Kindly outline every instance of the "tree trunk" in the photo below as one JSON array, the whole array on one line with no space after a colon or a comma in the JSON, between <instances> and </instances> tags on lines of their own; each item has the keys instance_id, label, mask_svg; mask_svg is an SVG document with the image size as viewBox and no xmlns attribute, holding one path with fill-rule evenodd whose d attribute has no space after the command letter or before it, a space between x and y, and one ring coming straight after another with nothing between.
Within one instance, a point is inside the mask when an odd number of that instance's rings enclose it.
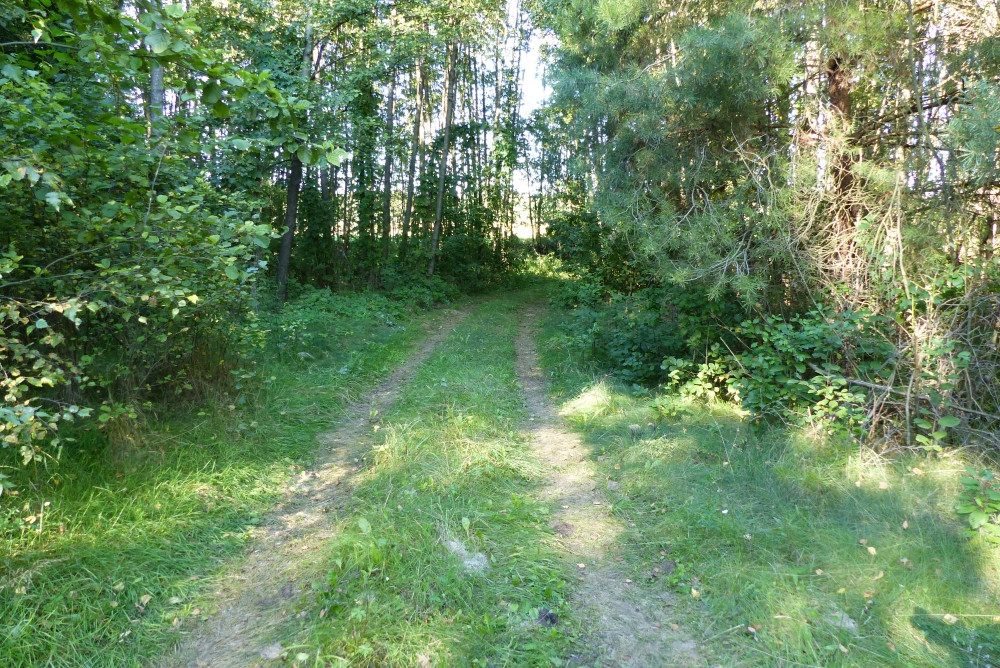
<instances>
[{"instance_id":1,"label":"tree trunk","mask_svg":"<svg viewBox=\"0 0 1000 668\"><path fill-rule=\"evenodd\" d=\"M432 130L431 126L433 110L431 104L431 82L423 75L423 106L424 110L422 122L421 139L419 146L417 172L421 187L427 174L427 138L431 136ZM418 219L419 225L411 221L412 232L415 237L418 229L421 241L427 240L430 233L430 224L421 211ZM413 213L417 213L416 207ZM425 69L424 74L428 74Z\"/></svg>"},{"instance_id":2,"label":"tree trunk","mask_svg":"<svg viewBox=\"0 0 1000 668\"><path fill-rule=\"evenodd\" d=\"M417 162L417 155L421 148L421 126L423 107L423 92L424 80L422 71L423 65L422 61L418 61L415 71L416 101L408 169L406 202L404 210L399 257L401 261L406 259L409 232L413 206L415 177Z\"/></svg>"},{"instance_id":3,"label":"tree trunk","mask_svg":"<svg viewBox=\"0 0 1000 668\"><path fill-rule=\"evenodd\" d=\"M152 134L157 123L163 114L164 108L164 70L162 65L153 60L150 76L150 93L149 118Z\"/></svg>"},{"instance_id":4,"label":"tree trunk","mask_svg":"<svg viewBox=\"0 0 1000 668\"><path fill-rule=\"evenodd\" d=\"M836 153L832 164L833 192L833 230L836 266L831 268L834 274L843 280L859 280L854 274L854 226L860 210L855 191L855 177L852 170L854 159L847 137L852 118L850 73L847 68L849 63L844 57L834 56L828 60L826 69L827 77L827 91L830 103L840 121L845 143Z\"/></svg>"},{"instance_id":5,"label":"tree trunk","mask_svg":"<svg viewBox=\"0 0 1000 668\"><path fill-rule=\"evenodd\" d=\"M281 242L278 259L277 273L278 289L278 297L283 303L287 298L287 283L289 272L292 244L296 226L298 200L302 177L303 165L296 154L291 160L291 165L287 183L286 204L284 223L285 230Z\"/></svg>"},{"instance_id":6,"label":"tree trunk","mask_svg":"<svg viewBox=\"0 0 1000 668\"><path fill-rule=\"evenodd\" d=\"M434 275L436 256L440 239L447 168L451 127L453 119L457 85L455 81L457 49L454 45L450 45L448 56L448 67L446 83L447 93L447 100L443 143L439 174L435 219L431 242L430 257L427 273L428 279Z\"/></svg>"},{"instance_id":7,"label":"tree trunk","mask_svg":"<svg viewBox=\"0 0 1000 668\"><path fill-rule=\"evenodd\" d=\"M164 110L164 69L161 63L154 58L151 62L148 117L149 125L149 135L151 136L156 133L156 127L157 123L162 117ZM163 6L160 0L154 0L152 4L155 9L159 9Z\"/></svg>"},{"instance_id":8,"label":"tree trunk","mask_svg":"<svg viewBox=\"0 0 1000 668\"><path fill-rule=\"evenodd\" d=\"M285 229L280 245L277 270L278 296L281 302L287 301L287 281L289 276L291 252L296 227L299 192L301 187L303 171L303 164L296 153L292 156L287 185L284 224ZM302 67L301 73L303 80L308 80L310 73L312 46L311 39L311 25L307 22L305 30L305 43L303 52Z\"/></svg>"},{"instance_id":9,"label":"tree trunk","mask_svg":"<svg viewBox=\"0 0 1000 668\"><path fill-rule=\"evenodd\" d=\"M382 216L381 245L381 256L383 264L388 260L390 248L392 184L391 180L393 156L394 108L394 102L396 79L394 73L390 83L387 104L387 113L385 147L385 160L383 178L383 192L384 196Z\"/></svg>"},{"instance_id":10,"label":"tree trunk","mask_svg":"<svg viewBox=\"0 0 1000 668\"><path fill-rule=\"evenodd\" d=\"M352 159L352 168L356 176L355 194L357 217L357 230L356 251L357 267L362 277L367 278L372 270L372 265L376 260L377 229L378 224L377 203L378 198L376 174L376 125L368 120L378 116L379 107L373 79L367 78L359 84L359 93L353 102L354 108L352 112L358 120L360 125L356 131L357 143Z\"/></svg>"}]
</instances>

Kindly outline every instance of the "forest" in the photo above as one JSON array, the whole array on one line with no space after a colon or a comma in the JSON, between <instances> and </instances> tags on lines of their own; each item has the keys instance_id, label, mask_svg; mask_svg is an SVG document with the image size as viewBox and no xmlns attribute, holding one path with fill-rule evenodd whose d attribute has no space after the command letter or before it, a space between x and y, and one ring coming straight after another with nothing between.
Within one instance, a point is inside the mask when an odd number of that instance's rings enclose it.
<instances>
[{"instance_id":1,"label":"forest","mask_svg":"<svg viewBox=\"0 0 1000 668\"><path fill-rule=\"evenodd\" d=\"M1000 1L993 0L0 0L0 658L13 666L978 666L1000 663Z\"/></svg>"}]
</instances>

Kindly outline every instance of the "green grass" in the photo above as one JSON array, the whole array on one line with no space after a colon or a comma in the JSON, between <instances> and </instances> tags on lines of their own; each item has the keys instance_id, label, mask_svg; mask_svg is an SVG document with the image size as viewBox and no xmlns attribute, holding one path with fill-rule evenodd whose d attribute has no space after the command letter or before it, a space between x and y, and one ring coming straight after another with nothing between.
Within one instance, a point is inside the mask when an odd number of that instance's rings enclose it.
<instances>
[{"instance_id":1,"label":"green grass","mask_svg":"<svg viewBox=\"0 0 1000 668\"><path fill-rule=\"evenodd\" d=\"M531 498L543 474L520 427L524 417L522 396L514 368L515 322L522 295L488 302L460 325L419 370L396 403L380 416L378 438L359 477L339 535L329 544L327 564L298 638L286 642L318 665L386 666L407 665L473 666L478 665L553 666L568 647L565 601L566 564L550 547L549 510ZM562 622L551 629L537 623L544 608L560 616Z\"/></svg>"},{"instance_id":2,"label":"green grass","mask_svg":"<svg viewBox=\"0 0 1000 668\"><path fill-rule=\"evenodd\" d=\"M642 587L673 592L678 623L714 663L737 666L989 666L1000 656L998 550L968 538L953 510L964 456L880 458L852 444L797 429L751 429L732 406L700 404L672 396L639 395L595 374L559 334L560 313L552 314L539 347L563 413L590 448L599 479L619 483L608 496L624 530L616 547L627 575ZM406 315L379 302L328 301L313 295L307 308L289 310L278 323L283 335L243 390L153 422L127 453L82 447L49 475L21 481L17 496L3 495L0 592L0 655L5 666L147 666L212 609L208 586L238 560L253 526L262 521L315 451L317 433L331 429L344 405L407 357L421 334ZM524 432L523 398L514 368L517 309L531 294L523 292L488 301L458 326L376 420L375 443L352 482L352 496L299 611L278 634L289 662L301 665L573 666L573 650L587 635L568 601L574 584L572 566L555 546L548 507L536 500L546 475ZM546 610L559 618L552 628L538 622Z\"/></svg>"},{"instance_id":3,"label":"green grass","mask_svg":"<svg viewBox=\"0 0 1000 668\"><path fill-rule=\"evenodd\" d=\"M308 463L316 446L316 433L329 429L344 406L405 358L423 332L411 316L380 297L361 295L313 297L307 310L292 307L272 324L274 342L253 368L256 378L243 378L232 392L181 412L152 419L127 451L109 448L99 437L83 438L55 469L28 474L20 470L19 489L0 497L0 655L3 666L147 666L175 640L174 624L188 629L196 617L209 612L202 596L212 576L245 548L249 531L271 509L292 476Z\"/></svg>"},{"instance_id":4,"label":"green grass","mask_svg":"<svg viewBox=\"0 0 1000 668\"><path fill-rule=\"evenodd\" d=\"M965 462L960 452L937 458L913 455L889 459L810 431L787 428L751 429L733 406L700 404L669 395L638 396L609 379L600 379L560 334L561 313L553 313L539 347L564 414L584 438L603 477L621 484L609 497L627 529L620 546L636 582L677 592L681 625L713 655L734 666L984 666L1000 664L999 551L977 540L970 542L953 510ZM652 567L675 561L677 569L668 577L650 578ZM653 398L664 408L652 410Z\"/></svg>"}]
</instances>

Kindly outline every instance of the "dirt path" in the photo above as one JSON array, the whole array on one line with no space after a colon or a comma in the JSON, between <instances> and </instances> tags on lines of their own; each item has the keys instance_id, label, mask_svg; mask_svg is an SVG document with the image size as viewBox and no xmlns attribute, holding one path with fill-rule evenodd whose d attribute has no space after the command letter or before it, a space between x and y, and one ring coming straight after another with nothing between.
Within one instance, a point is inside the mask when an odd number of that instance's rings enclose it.
<instances>
[{"instance_id":1,"label":"dirt path","mask_svg":"<svg viewBox=\"0 0 1000 668\"><path fill-rule=\"evenodd\" d=\"M218 612L187 636L176 651L162 662L163 667L221 668L255 666L277 658L283 649L277 643L269 644L271 632L293 614L296 601L320 564L322 552L319 548L336 533L339 512L349 501L352 477L361 469L363 455L369 448L374 425L383 409L393 403L401 390L422 363L428 359L441 341L467 316L470 309L447 312L443 319L435 323L428 336L411 357L382 382L363 400L348 407L335 430L320 435L321 447L316 464L308 471L302 473L289 490L285 499L255 536L253 551L223 581L213 595Z\"/></svg>"},{"instance_id":2,"label":"dirt path","mask_svg":"<svg viewBox=\"0 0 1000 668\"><path fill-rule=\"evenodd\" d=\"M552 470L542 497L552 503L554 519L551 525L560 537L559 544L578 565L580 582L571 600L589 622L591 646L575 657L578 662L590 665L596 662L615 667L674 667L707 665L695 642L673 626L673 596L668 593L656 594L632 583L614 564L614 542L622 530L621 521L612 515L604 494L607 483L596 478L595 466L587 458L588 451L578 436L562 426L560 417L546 393L546 383L541 373L535 340L540 306L530 305L525 308L518 334L517 370L525 391L534 447L538 455Z\"/></svg>"}]
</instances>

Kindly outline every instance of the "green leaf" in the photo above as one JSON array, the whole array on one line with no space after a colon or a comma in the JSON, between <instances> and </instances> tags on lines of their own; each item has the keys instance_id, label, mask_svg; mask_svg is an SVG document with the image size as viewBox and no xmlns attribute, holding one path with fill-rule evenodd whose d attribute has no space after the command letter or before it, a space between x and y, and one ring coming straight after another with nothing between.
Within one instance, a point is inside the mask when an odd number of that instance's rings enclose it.
<instances>
[{"instance_id":1,"label":"green leaf","mask_svg":"<svg viewBox=\"0 0 1000 668\"><path fill-rule=\"evenodd\" d=\"M204 105L209 106L213 106L222 99L223 89L217 82L211 81L205 84L202 89L202 95L201 100Z\"/></svg>"},{"instance_id":2,"label":"green leaf","mask_svg":"<svg viewBox=\"0 0 1000 668\"><path fill-rule=\"evenodd\" d=\"M970 513L968 519L971 528L977 529L987 523L989 516L984 512L976 510Z\"/></svg>"},{"instance_id":3,"label":"green leaf","mask_svg":"<svg viewBox=\"0 0 1000 668\"><path fill-rule=\"evenodd\" d=\"M222 101L218 101L213 105L212 109L212 113L218 118L228 118L230 114L230 110L228 105Z\"/></svg>"},{"instance_id":4,"label":"green leaf","mask_svg":"<svg viewBox=\"0 0 1000 668\"><path fill-rule=\"evenodd\" d=\"M22 74L22 68L18 66L9 63L4 65L0 70L0 74L12 80L20 82Z\"/></svg>"},{"instance_id":5,"label":"green leaf","mask_svg":"<svg viewBox=\"0 0 1000 668\"><path fill-rule=\"evenodd\" d=\"M154 54L162 54L168 49L171 43L171 37L159 27L148 34L144 41Z\"/></svg>"},{"instance_id":6,"label":"green leaf","mask_svg":"<svg viewBox=\"0 0 1000 668\"><path fill-rule=\"evenodd\" d=\"M250 142L244 139L236 138L231 141L231 145L235 148L239 150L248 150L251 146Z\"/></svg>"},{"instance_id":7,"label":"green leaf","mask_svg":"<svg viewBox=\"0 0 1000 668\"><path fill-rule=\"evenodd\" d=\"M239 272L236 267L232 265L225 266L225 274L229 279L233 280L237 280L239 277Z\"/></svg>"},{"instance_id":8,"label":"green leaf","mask_svg":"<svg viewBox=\"0 0 1000 668\"><path fill-rule=\"evenodd\" d=\"M177 3L173 4L165 5L163 8L164 13L168 16L175 19L180 18L184 14L185 10L184 5Z\"/></svg>"},{"instance_id":9,"label":"green leaf","mask_svg":"<svg viewBox=\"0 0 1000 668\"><path fill-rule=\"evenodd\" d=\"M358 523L359 527L364 534L370 534L372 529L370 524L367 519L363 518L359 518Z\"/></svg>"},{"instance_id":10,"label":"green leaf","mask_svg":"<svg viewBox=\"0 0 1000 668\"><path fill-rule=\"evenodd\" d=\"M34 326L35 324L36 329L45 329L49 327L48 322L44 319L40 318L34 322Z\"/></svg>"},{"instance_id":11,"label":"green leaf","mask_svg":"<svg viewBox=\"0 0 1000 668\"><path fill-rule=\"evenodd\" d=\"M961 423L960 419L954 416L944 416L938 420L938 424L942 427L948 428L952 428L957 426Z\"/></svg>"}]
</instances>

